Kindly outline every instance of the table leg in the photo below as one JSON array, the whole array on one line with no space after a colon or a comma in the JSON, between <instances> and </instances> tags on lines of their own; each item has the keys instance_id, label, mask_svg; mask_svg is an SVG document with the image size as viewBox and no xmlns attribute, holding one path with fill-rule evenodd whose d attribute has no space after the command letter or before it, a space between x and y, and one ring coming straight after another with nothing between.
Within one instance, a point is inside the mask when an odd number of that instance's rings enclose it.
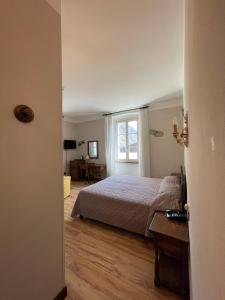
<instances>
[{"instance_id":1,"label":"table leg","mask_svg":"<svg viewBox=\"0 0 225 300\"><path fill-rule=\"evenodd\" d=\"M188 268L188 262L186 258L187 257L183 258L181 264L182 262L182 279L181 294L183 295L183 299L189 299L189 293L188 288L186 283L188 279L186 278L187 276L188 270L187 272Z\"/></svg>"},{"instance_id":2,"label":"table leg","mask_svg":"<svg viewBox=\"0 0 225 300\"><path fill-rule=\"evenodd\" d=\"M160 286L159 271L159 250L157 245L155 245L155 274L154 283L156 287L159 287Z\"/></svg>"},{"instance_id":3,"label":"table leg","mask_svg":"<svg viewBox=\"0 0 225 300\"><path fill-rule=\"evenodd\" d=\"M87 168L87 180L89 184L89 178L90 180L89 175L89 170Z\"/></svg>"}]
</instances>

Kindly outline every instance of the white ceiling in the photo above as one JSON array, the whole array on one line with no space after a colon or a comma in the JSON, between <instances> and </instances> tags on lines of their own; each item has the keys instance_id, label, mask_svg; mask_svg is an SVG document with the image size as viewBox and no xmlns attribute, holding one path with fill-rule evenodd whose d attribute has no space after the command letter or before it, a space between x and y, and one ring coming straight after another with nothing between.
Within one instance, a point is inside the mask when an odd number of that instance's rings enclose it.
<instances>
[{"instance_id":1,"label":"white ceiling","mask_svg":"<svg viewBox=\"0 0 225 300\"><path fill-rule=\"evenodd\" d=\"M183 0L62 0L62 50L63 72L63 110L66 117L81 117L87 115L92 117L96 114L126 109L145 104L160 98L168 98L173 95L177 96L182 93L183 83Z\"/></svg>"}]
</instances>

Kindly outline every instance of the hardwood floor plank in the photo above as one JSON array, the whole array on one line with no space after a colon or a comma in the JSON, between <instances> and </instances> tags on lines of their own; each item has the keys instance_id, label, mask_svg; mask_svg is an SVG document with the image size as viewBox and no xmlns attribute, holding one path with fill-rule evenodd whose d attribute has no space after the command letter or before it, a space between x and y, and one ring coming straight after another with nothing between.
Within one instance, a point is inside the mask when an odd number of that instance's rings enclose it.
<instances>
[{"instance_id":1,"label":"hardwood floor plank","mask_svg":"<svg viewBox=\"0 0 225 300\"><path fill-rule=\"evenodd\" d=\"M68 295L67 300L137 300L177 300L181 298L163 288L155 288L153 283L154 275L154 252L153 245L150 239L116 228L97 222L86 219L73 219L70 217L73 206L80 189L88 184L80 182L72 184L71 196L65 199L65 254L66 276L66 282L68 289Z\"/></svg>"}]
</instances>

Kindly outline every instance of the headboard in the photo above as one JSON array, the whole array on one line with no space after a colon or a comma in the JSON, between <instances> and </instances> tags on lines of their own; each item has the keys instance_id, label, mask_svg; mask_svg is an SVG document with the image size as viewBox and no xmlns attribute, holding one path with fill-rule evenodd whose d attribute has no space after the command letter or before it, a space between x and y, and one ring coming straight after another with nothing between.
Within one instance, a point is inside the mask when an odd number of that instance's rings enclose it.
<instances>
[{"instance_id":1,"label":"headboard","mask_svg":"<svg viewBox=\"0 0 225 300\"><path fill-rule=\"evenodd\" d=\"M181 164L180 170L181 168L181 209L184 210L185 210L185 205L187 202L187 190L186 179L186 175L185 175L183 166Z\"/></svg>"}]
</instances>

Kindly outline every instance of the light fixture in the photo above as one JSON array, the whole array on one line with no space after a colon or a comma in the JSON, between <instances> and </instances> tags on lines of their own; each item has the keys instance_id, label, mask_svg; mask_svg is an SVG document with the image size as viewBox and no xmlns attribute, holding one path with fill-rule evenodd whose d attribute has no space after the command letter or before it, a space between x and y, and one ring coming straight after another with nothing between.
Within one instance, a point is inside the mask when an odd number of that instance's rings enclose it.
<instances>
[{"instance_id":1,"label":"light fixture","mask_svg":"<svg viewBox=\"0 0 225 300\"><path fill-rule=\"evenodd\" d=\"M80 145L85 144L85 140L82 140L78 142L78 146L82 146Z\"/></svg>"},{"instance_id":2,"label":"light fixture","mask_svg":"<svg viewBox=\"0 0 225 300\"><path fill-rule=\"evenodd\" d=\"M161 137L165 134L163 133L165 132L157 130L153 129L150 129L149 132L149 134L154 136L157 137Z\"/></svg>"},{"instance_id":3,"label":"light fixture","mask_svg":"<svg viewBox=\"0 0 225 300\"><path fill-rule=\"evenodd\" d=\"M183 114L183 128L180 134L178 130L178 124L177 119L178 118L174 117L173 122L173 133L172 131L173 136L176 140L178 144L182 144L188 147L189 138L188 121L188 113Z\"/></svg>"}]
</instances>

